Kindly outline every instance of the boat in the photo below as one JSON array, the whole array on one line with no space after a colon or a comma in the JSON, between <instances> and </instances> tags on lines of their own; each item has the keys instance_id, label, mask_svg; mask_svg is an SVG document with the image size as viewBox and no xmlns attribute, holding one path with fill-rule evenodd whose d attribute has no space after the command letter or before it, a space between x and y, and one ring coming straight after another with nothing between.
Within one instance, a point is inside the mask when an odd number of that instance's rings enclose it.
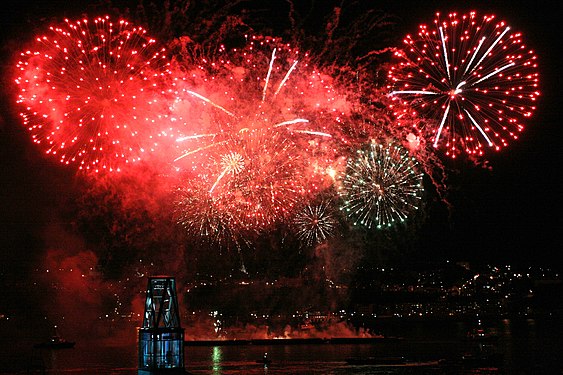
<instances>
[{"instance_id":1,"label":"boat","mask_svg":"<svg viewBox=\"0 0 563 375\"><path fill-rule=\"evenodd\" d=\"M494 328L477 327L467 332L466 339L473 341L478 341L482 342L489 341L496 341L499 337L497 330Z\"/></svg>"},{"instance_id":2,"label":"boat","mask_svg":"<svg viewBox=\"0 0 563 375\"><path fill-rule=\"evenodd\" d=\"M75 344L76 343L72 341L68 341L60 336L56 335L53 335L49 340L35 345L34 344L34 348L47 349L69 349L74 348Z\"/></svg>"}]
</instances>

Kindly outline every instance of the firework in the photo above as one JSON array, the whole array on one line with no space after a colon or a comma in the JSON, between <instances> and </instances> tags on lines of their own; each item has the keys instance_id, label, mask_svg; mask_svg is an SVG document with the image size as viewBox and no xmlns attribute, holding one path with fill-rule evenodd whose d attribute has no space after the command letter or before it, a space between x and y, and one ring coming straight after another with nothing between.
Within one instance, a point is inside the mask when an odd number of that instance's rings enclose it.
<instances>
[{"instance_id":1,"label":"firework","mask_svg":"<svg viewBox=\"0 0 563 375\"><path fill-rule=\"evenodd\" d=\"M211 173L213 184L208 193L214 197L216 207L229 212L237 217L240 223L244 223L244 229L257 228L264 228L281 221L291 213L296 203L304 195L305 187L302 183L302 166L303 160L295 145L288 140L281 138L278 133L274 133L267 131L254 131L232 140L225 144L218 147L216 159L211 158L209 169ZM236 169L224 165L224 161L234 154L236 162ZM230 169L229 178L223 178ZM243 168L240 161L244 161ZM232 150L237 150L235 154Z\"/></svg>"},{"instance_id":2,"label":"firework","mask_svg":"<svg viewBox=\"0 0 563 375\"><path fill-rule=\"evenodd\" d=\"M302 166L304 162L294 143L282 138L276 132L255 130L249 133L238 133L209 149L206 155L206 162L202 170L187 178L186 185L199 187L192 191L198 196L193 198L206 202L211 208L205 212L205 221L213 222L209 215L215 214L227 231L253 234L285 220L293 211L296 203L303 199L306 189L302 182ZM191 218L193 226L201 226L201 213ZM185 214L183 222L190 221L190 214Z\"/></svg>"},{"instance_id":3,"label":"firework","mask_svg":"<svg viewBox=\"0 0 563 375\"><path fill-rule=\"evenodd\" d=\"M176 121L184 126L183 135L178 137L178 146L182 150L176 161L201 151L200 146L211 147L224 134L229 134L257 129L268 129L283 133L285 137L309 143L311 139L322 140L329 140L335 136L344 116L345 107L331 85L330 78L322 74L310 65L308 56L274 38L249 37L249 43L243 50L222 51L226 56L219 57L217 62L211 62L205 59L198 67L189 70L183 84L178 87L176 101L171 108Z\"/></svg>"},{"instance_id":4,"label":"firework","mask_svg":"<svg viewBox=\"0 0 563 375\"><path fill-rule=\"evenodd\" d=\"M446 20L440 19L439 12L432 28L421 24L417 36L406 36L404 49L395 53L401 61L389 71L391 95L404 104L408 104L412 110L433 124L432 141L433 147L444 148L447 155L454 157L463 152L473 156L483 156L485 147L498 150L506 146L510 140L517 139L524 126L525 120L531 116L535 109L535 103L539 93L536 55L523 44L522 34L513 31L505 22L499 21L492 15L479 18L474 11L467 15L449 14Z\"/></svg>"},{"instance_id":5,"label":"firework","mask_svg":"<svg viewBox=\"0 0 563 375\"><path fill-rule=\"evenodd\" d=\"M209 192L213 192L213 191L217 185L226 174L230 174L234 175L239 173L243 171L245 166L244 161L244 157L239 153L235 151L231 151L221 156L221 166L222 170Z\"/></svg>"},{"instance_id":6,"label":"firework","mask_svg":"<svg viewBox=\"0 0 563 375\"><path fill-rule=\"evenodd\" d=\"M164 49L158 46L155 40L146 35L146 30L122 20L114 22L108 17L91 20L85 19L75 22L67 20L59 27L50 27L46 34L37 38L29 50L22 53L17 64L18 74L16 82L19 87L18 103L24 108L21 115L35 142L48 154L52 155L65 164L74 164L85 170L120 170L125 164L137 162L157 147L162 130L161 126L167 104L163 97L165 90L164 80L170 73Z\"/></svg>"},{"instance_id":7,"label":"firework","mask_svg":"<svg viewBox=\"0 0 563 375\"><path fill-rule=\"evenodd\" d=\"M178 195L176 205L176 217L177 223L181 225L192 238L202 240L202 242L220 246L225 248L236 247L240 247L240 243L241 239L239 229L241 225L234 216L227 211L217 210L212 197L203 192L199 191L198 187L189 188L184 187L178 190Z\"/></svg>"},{"instance_id":8,"label":"firework","mask_svg":"<svg viewBox=\"0 0 563 375\"><path fill-rule=\"evenodd\" d=\"M176 85L176 99L170 110L183 133L177 137L178 153L174 160L176 166L187 175L188 184L196 183L205 187L205 192L218 212L228 212L237 220L230 220L232 231L239 227L245 232L251 228L259 231L287 219L298 204L311 194L332 183L331 167L335 160L338 129L343 117L342 106L330 84L330 80L309 65L308 56L273 38L252 37L246 47L241 50L223 51L226 56L207 61L190 70L183 81Z\"/></svg>"},{"instance_id":9,"label":"firework","mask_svg":"<svg viewBox=\"0 0 563 375\"><path fill-rule=\"evenodd\" d=\"M343 179L339 192L344 202L342 210L353 220L354 225L360 224L368 228L376 227L377 228L390 227L397 223L403 222L418 209L421 203L423 190L422 174L418 170L418 162L404 149L400 146L390 144L386 145L378 144L372 141L366 149L358 150L356 158L350 158L347 165L347 172Z\"/></svg>"},{"instance_id":10,"label":"firework","mask_svg":"<svg viewBox=\"0 0 563 375\"><path fill-rule=\"evenodd\" d=\"M317 203L309 204L296 214L293 220L298 239L307 246L311 246L325 241L333 235L338 225L338 221L332 206L332 201L324 200Z\"/></svg>"}]
</instances>

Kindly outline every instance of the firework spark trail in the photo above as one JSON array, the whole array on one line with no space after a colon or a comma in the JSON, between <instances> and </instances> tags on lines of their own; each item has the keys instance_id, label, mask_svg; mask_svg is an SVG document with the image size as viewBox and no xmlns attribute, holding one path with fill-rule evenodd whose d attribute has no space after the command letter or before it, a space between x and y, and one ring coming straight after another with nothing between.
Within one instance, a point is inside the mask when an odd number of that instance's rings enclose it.
<instances>
[{"instance_id":1,"label":"firework spark trail","mask_svg":"<svg viewBox=\"0 0 563 375\"><path fill-rule=\"evenodd\" d=\"M236 117L233 113L227 110L221 106L217 104L211 100L195 92L190 90L186 90L187 93L196 97L204 101L205 102L210 104L216 108L217 108L231 116Z\"/></svg>"},{"instance_id":2,"label":"firework spark trail","mask_svg":"<svg viewBox=\"0 0 563 375\"><path fill-rule=\"evenodd\" d=\"M167 82L170 72L164 48L159 47L154 39L147 36L146 31L123 20L114 23L108 16L91 20L85 19L74 22L67 20L59 27L52 26L44 36L38 37L28 50L22 53L17 64L19 75L15 80L20 90L17 102L23 107L21 115L35 142L48 154L55 156L64 164L76 164L79 169L99 171L118 171L126 165L141 160L157 148L165 130L166 118Z\"/></svg>"},{"instance_id":3,"label":"firework spark trail","mask_svg":"<svg viewBox=\"0 0 563 375\"><path fill-rule=\"evenodd\" d=\"M292 130L291 132L295 133L299 133L312 135L331 138L332 136L331 134L323 132L308 130ZM273 128L281 127L294 124L303 123L309 123L309 120L303 119L294 119L296 120L284 121L273 126Z\"/></svg>"},{"instance_id":4,"label":"firework spark trail","mask_svg":"<svg viewBox=\"0 0 563 375\"><path fill-rule=\"evenodd\" d=\"M262 97L262 102L264 102L266 97L268 85L273 67L275 56L276 49L275 47L272 51L272 55L271 57L269 66L265 81Z\"/></svg>"},{"instance_id":5,"label":"firework spark trail","mask_svg":"<svg viewBox=\"0 0 563 375\"><path fill-rule=\"evenodd\" d=\"M422 24L417 37L406 36L404 50L395 54L401 61L389 71L390 85L390 94L394 99L412 107L425 119L435 122L436 126L433 137L434 148L444 147L448 156L455 157L463 152L476 157L484 155L484 145L497 151L508 145L509 139L516 139L524 127L524 123L536 109L535 102L539 95L538 84L537 59L533 51L526 48L519 33L512 33L510 28L503 22L496 22L494 16L484 16L479 24L475 11L467 15L450 14L448 20L441 21L439 13L435 21L437 31L433 31Z\"/></svg>"},{"instance_id":6,"label":"firework spark trail","mask_svg":"<svg viewBox=\"0 0 563 375\"><path fill-rule=\"evenodd\" d=\"M422 202L422 194L423 190L422 175L418 170L418 163L406 150L399 146L390 144L386 146L371 142L367 150L358 150L358 157L349 159L347 173L343 178L341 187L339 192L344 201L342 208L353 221L355 225L359 224L370 228L374 227L379 228L390 227L397 223L403 222L418 209Z\"/></svg>"},{"instance_id":7,"label":"firework spark trail","mask_svg":"<svg viewBox=\"0 0 563 375\"><path fill-rule=\"evenodd\" d=\"M180 160L191 155L199 153L208 149L216 147L226 143L226 141L222 141L220 142L215 142L205 145L205 146L192 149L175 158L174 160L175 162ZM182 137L178 139L180 140L193 139L202 138L202 136L195 136L193 137Z\"/></svg>"},{"instance_id":8,"label":"firework spark trail","mask_svg":"<svg viewBox=\"0 0 563 375\"><path fill-rule=\"evenodd\" d=\"M286 126L289 125L300 123L309 123L309 120L305 119L296 119L292 120L284 121L274 125L273 128Z\"/></svg>"},{"instance_id":9,"label":"firework spark trail","mask_svg":"<svg viewBox=\"0 0 563 375\"><path fill-rule=\"evenodd\" d=\"M215 134L199 134L195 135L189 136L184 136L176 139L177 142L181 142L186 140L202 138L207 137L214 137L217 135Z\"/></svg>"},{"instance_id":10,"label":"firework spark trail","mask_svg":"<svg viewBox=\"0 0 563 375\"><path fill-rule=\"evenodd\" d=\"M289 78L290 74L292 73L296 66L298 62L299 61L295 61L286 74L283 79L280 83L278 87L278 88L274 94L275 98L277 96L281 89L282 89Z\"/></svg>"},{"instance_id":11,"label":"firework spark trail","mask_svg":"<svg viewBox=\"0 0 563 375\"><path fill-rule=\"evenodd\" d=\"M442 27L439 27L440 34L440 38L443 50L444 64L445 65L448 78L451 82L450 65L448 59L448 57L445 40Z\"/></svg>"}]
</instances>

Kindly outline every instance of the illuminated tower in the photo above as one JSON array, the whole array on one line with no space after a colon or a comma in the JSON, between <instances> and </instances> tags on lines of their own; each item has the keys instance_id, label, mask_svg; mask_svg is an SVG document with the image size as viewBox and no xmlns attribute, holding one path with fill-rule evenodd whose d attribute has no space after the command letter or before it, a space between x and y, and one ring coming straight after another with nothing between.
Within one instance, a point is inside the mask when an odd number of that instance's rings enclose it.
<instances>
[{"instance_id":1,"label":"illuminated tower","mask_svg":"<svg viewBox=\"0 0 563 375\"><path fill-rule=\"evenodd\" d=\"M175 278L167 276L149 277L148 282L143 323L142 327L138 331L138 358L138 375L173 374L185 374L184 365L184 330L181 326L176 291Z\"/></svg>"}]
</instances>

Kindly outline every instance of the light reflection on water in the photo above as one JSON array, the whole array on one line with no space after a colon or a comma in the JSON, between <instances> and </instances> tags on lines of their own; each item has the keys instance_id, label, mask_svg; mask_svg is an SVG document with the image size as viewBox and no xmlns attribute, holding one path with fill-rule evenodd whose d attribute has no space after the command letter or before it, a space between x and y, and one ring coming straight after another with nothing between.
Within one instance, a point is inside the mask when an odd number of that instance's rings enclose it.
<instances>
[{"instance_id":1,"label":"light reflection on water","mask_svg":"<svg viewBox=\"0 0 563 375\"><path fill-rule=\"evenodd\" d=\"M263 346L259 345L237 346L187 347L188 365L188 371L192 374L216 374L227 375L238 374L259 375L320 374L335 375L354 374L358 375L381 374L445 374L454 373L439 365L416 368L386 367L381 367L370 365L348 365L346 359L352 357L365 357L372 356L377 353L395 353L399 351L404 352L405 347L414 344L410 343L402 345L393 345L392 350L381 350L389 344L353 344L337 345L333 344L299 345L285 345ZM264 351L268 351L268 357L272 358L272 364L265 366L255 362L263 355ZM471 369L471 373L467 371L458 372L459 368L455 368L456 374L485 374L482 370ZM496 374L501 373L497 370L490 369L485 373ZM217 358L222 358L220 364L212 361ZM205 361L205 355L210 356L211 361ZM419 348L413 350L421 352Z\"/></svg>"},{"instance_id":2,"label":"light reflection on water","mask_svg":"<svg viewBox=\"0 0 563 375\"><path fill-rule=\"evenodd\" d=\"M371 365L355 366L347 365L346 358L365 358L375 356L391 357L400 356L419 361L449 358L457 358L464 353L480 347L478 343L466 340L464 336L468 327L465 323L449 321L387 322L384 328L386 334L405 337L403 340L362 344L323 344L275 345L189 346L185 347L186 369L191 374L229 375L234 374L257 375L324 374L328 375L413 374L445 374L474 375L493 374L514 375L537 374L563 374L563 341L563 323L559 319L543 320L524 319L516 321L505 319L494 323L499 335L498 340L480 345L492 348L503 355L499 368L487 368L440 366L417 368L382 368ZM5 336L0 343L4 347L0 360L0 374L40 374L40 363L47 369L46 374L135 375L137 356L134 340L132 345L109 347L106 341L103 345L78 340L75 349L52 351L33 351L25 344L7 342ZM266 353L273 362L268 366L255 362ZM37 371L33 372L33 364Z\"/></svg>"},{"instance_id":3,"label":"light reflection on water","mask_svg":"<svg viewBox=\"0 0 563 375\"><path fill-rule=\"evenodd\" d=\"M213 374L221 374L222 369L221 365L222 359L222 350L220 346L214 346L213 348L211 360L212 360L213 368Z\"/></svg>"}]
</instances>

